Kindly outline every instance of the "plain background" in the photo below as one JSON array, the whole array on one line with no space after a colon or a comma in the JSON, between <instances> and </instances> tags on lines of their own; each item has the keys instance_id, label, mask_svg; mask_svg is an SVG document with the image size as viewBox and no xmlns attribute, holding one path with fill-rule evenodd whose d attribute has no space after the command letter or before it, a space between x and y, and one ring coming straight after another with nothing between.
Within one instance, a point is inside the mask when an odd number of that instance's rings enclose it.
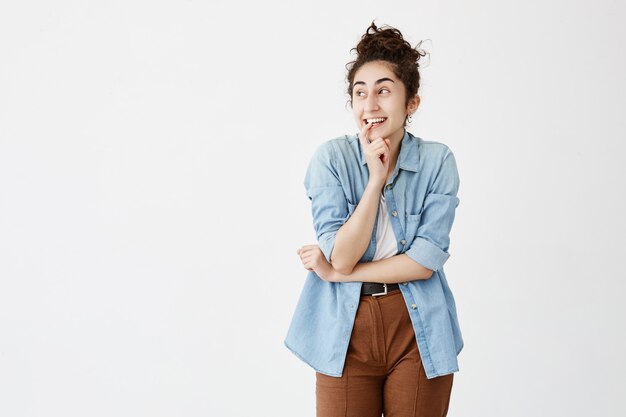
<instances>
[{"instance_id":1,"label":"plain background","mask_svg":"<svg viewBox=\"0 0 626 417\"><path fill-rule=\"evenodd\" d=\"M306 274L295 252L299 246L316 242L302 180L311 153L322 141L357 131L345 96L345 65L352 57L349 52L372 20L400 28L413 46L423 39L422 103L410 130L424 139L445 142L455 154L462 183L446 272L456 299L465 345L455 379L449 416L625 416L624 303L625 197L626 5L617 1L473 1L341 2L109 1L3 2L0 8L0 416L266 416L305 417L314 415L314 372L282 345Z\"/></svg>"}]
</instances>

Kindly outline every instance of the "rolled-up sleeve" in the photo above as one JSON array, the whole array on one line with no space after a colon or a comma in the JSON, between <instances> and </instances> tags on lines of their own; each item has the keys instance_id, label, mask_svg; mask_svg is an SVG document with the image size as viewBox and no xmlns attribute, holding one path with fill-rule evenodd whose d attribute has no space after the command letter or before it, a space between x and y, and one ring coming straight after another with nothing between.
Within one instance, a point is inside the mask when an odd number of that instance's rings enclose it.
<instances>
[{"instance_id":1,"label":"rolled-up sleeve","mask_svg":"<svg viewBox=\"0 0 626 417\"><path fill-rule=\"evenodd\" d=\"M311 207L314 227L320 248L328 262L331 263L331 255L335 242L336 233L349 217L353 208L349 204L344 192L336 166L335 151L330 142L326 142L317 148L309 164L305 175L304 184L308 197L311 201Z\"/></svg>"},{"instance_id":2,"label":"rolled-up sleeve","mask_svg":"<svg viewBox=\"0 0 626 417\"><path fill-rule=\"evenodd\" d=\"M457 195L459 187L459 177L455 158L452 152L448 149L445 154L439 170L428 193L425 198L418 228L415 237L406 253L411 258L422 265L434 271L441 269L450 256L448 252L450 240L449 236L455 217L455 211L460 201Z\"/></svg>"}]
</instances>

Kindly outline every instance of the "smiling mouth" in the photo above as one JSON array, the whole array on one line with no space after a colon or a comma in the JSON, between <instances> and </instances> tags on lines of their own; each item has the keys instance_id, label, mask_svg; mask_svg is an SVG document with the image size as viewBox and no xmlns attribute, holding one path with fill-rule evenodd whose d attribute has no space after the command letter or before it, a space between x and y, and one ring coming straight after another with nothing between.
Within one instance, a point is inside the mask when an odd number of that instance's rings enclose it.
<instances>
[{"instance_id":1,"label":"smiling mouth","mask_svg":"<svg viewBox=\"0 0 626 417\"><path fill-rule=\"evenodd\" d=\"M364 120L366 124L372 122L372 128L373 128L377 127L383 123L388 119L386 118L383 117L379 118L374 118L364 119Z\"/></svg>"}]
</instances>

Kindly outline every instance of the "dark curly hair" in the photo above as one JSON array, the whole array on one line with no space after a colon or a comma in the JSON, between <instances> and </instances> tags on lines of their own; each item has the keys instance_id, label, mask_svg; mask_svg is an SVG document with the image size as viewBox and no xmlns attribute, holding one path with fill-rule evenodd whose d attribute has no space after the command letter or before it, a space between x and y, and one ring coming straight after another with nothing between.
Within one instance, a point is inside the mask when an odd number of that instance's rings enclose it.
<instances>
[{"instance_id":1,"label":"dark curly hair","mask_svg":"<svg viewBox=\"0 0 626 417\"><path fill-rule=\"evenodd\" d=\"M421 40L414 49L404 38L402 34L398 29L385 25L379 28L372 22L356 47L350 50L357 53L356 59L346 64L347 73L349 103L352 107L353 84L355 75L358 69L365 64L372 61L383 61L387 63L397 78L402 81L406 89L406 105L408 105L411 98L417 94L420 84L419 59L428 53L420 49Z\"/></svg>"}]
</instances>

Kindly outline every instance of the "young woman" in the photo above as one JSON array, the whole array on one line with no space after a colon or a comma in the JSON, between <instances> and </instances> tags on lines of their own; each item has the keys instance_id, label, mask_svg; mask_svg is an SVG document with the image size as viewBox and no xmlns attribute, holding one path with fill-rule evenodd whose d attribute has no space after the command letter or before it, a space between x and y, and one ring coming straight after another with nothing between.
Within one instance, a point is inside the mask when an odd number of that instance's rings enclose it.
<instances>
[{"instance_id":1,"label":"young woman","mask_svg":"<svg viewBox=\"0 0 626 417\"><path fill-rule=\"evenodd\" d=\"M308 274L285 341L287 348L316 370L316 405L318 417L354 416L361 417L422 417L447 416L454 372L458 371L457 356L463 348L454 299L442 267L449 257L449 236L458 203L459 178L454 155L442 142L424 140L408 132L405 127L420 104L418 60L426 53L408 44L398 29L386 26L379 28L372 23L356 47L357 58L348 64L348 94L359 133L326 141L317 148L306 171L304 184L312 206L313 222L319 245L304 245L297 252Z\"/></svg>"}]
</instances>

